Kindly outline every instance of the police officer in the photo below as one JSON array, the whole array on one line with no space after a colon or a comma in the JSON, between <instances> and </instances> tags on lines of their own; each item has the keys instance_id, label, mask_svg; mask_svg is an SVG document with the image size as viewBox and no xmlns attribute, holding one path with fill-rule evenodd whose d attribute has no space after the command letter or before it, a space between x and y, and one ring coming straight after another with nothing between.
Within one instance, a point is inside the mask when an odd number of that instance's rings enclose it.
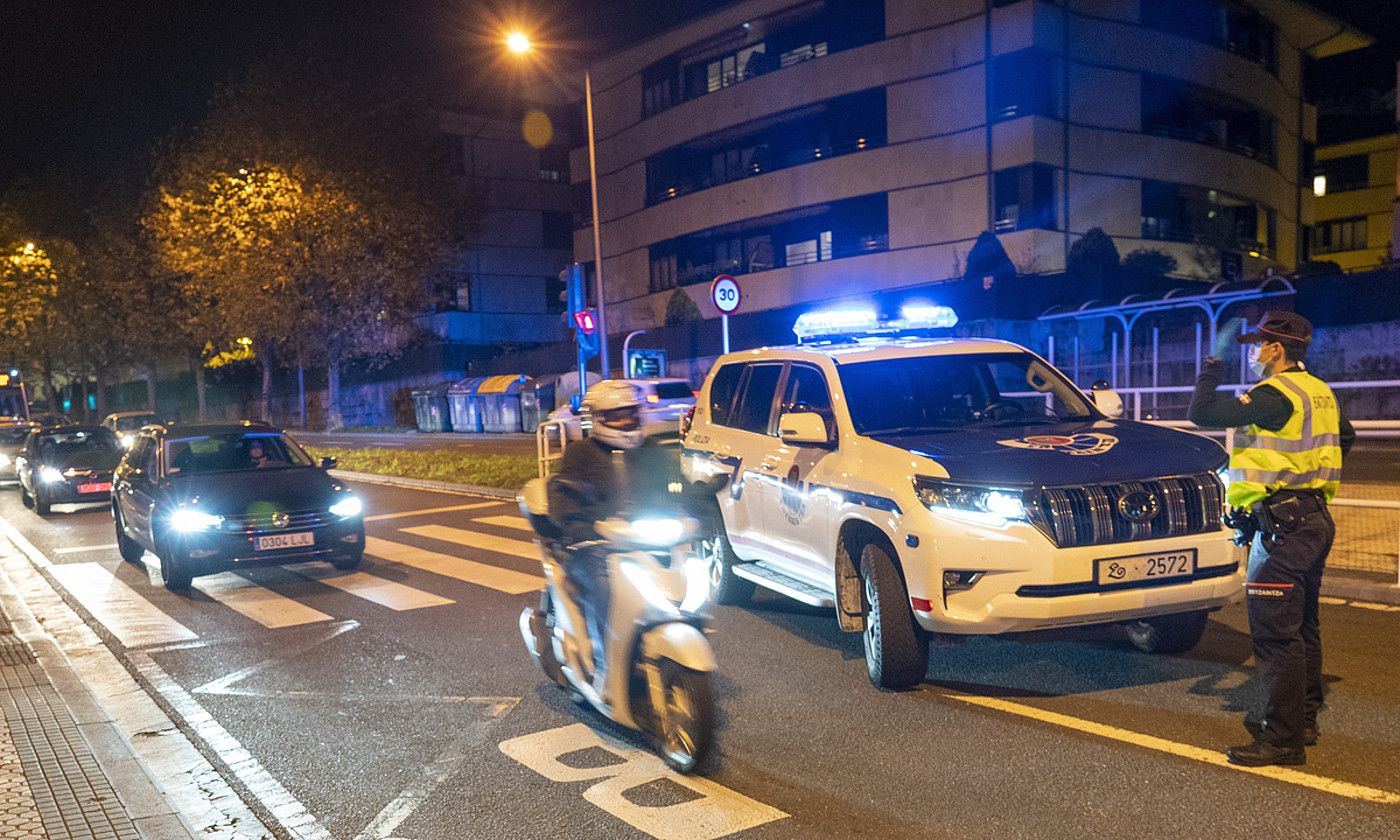
<instances>
[{"instance_id":1,"label":"police officer","mask_svg":"<svg viewBox=\"0 0 1400 840\"><path fill-rule=\"evenodd\" d=\"M1249 365L1261 382L1239 398L1217 392L1224 366L1217 358L1206 359L1190 407L1190 419L1203 428L1236 428L1229 462L1228 523L1239 528L1250 546L1246 592L1253 653L1268 696L1262 715L1247 715L1244 723L1254 742L1226 750L1230 761L1244 766L1299 765L1305 762L1304 747L1317 741L1317 713L1323 701L1318 599L1322 572L1336 530L1326 505L1338 491L1343 456L1356 437L1328 385L1306 371L1304 359L1311 341L1311 323L1293 312L1267 312L1255 331L1240 335L1237 341L1248 346Z\"/></svg>"}]
</instances>

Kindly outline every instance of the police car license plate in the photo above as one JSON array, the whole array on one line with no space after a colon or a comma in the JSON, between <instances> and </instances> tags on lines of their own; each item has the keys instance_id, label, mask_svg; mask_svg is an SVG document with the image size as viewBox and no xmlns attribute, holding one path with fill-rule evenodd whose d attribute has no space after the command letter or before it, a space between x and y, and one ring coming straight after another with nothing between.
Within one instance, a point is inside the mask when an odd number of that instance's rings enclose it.
<instances>
[{"instance_id":1,"label":"police car license plate","mask_svg":"<svg viewBox=\"0 0 1400 840\"><path fill-rule=\"evenodd\" d=\"M1195 549L1177 550L1096 560L1096 581L1100 586L1187 577L1196 573L1197 553Z\"/></svg>"},{"instance_id":2,"label":"police car license plate","mask_svg":"<svg viewBox=\"0 0 1400 840\"><path fill-rule=\"evenodd\" d=\"M257 537L256 550L271 550L298 547L314 546L314 533L304 532L303 533L281 534Z\"/></svg>"}]
</instances>

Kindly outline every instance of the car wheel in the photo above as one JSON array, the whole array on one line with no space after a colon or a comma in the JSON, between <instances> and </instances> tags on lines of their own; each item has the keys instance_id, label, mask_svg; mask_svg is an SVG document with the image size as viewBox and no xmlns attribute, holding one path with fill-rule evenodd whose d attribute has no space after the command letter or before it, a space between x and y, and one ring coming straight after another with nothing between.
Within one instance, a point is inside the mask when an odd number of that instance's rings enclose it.
<instances>
[{"instance_id":1,"label":"car wheel","mask_svg":"<svg viewBox=\"0 0 1400 840\"><path fill-rule=\"evenodd\" d=\"M43 492L36 489L33 500L34 509L37 514L45 517L51 514L52 504L44 496Z\"/></svg>"},{"instance_id":2,"label":"car wheel","mask_svg":"<svg viewBox=\"0 0 1400 840\"><path fill-rule=\"evenodd\" d=\"M32 509L34 506L34 497L20 484L20 494L22 503L24 507Z\"/></svg>"},{"instance_id":3,"label":"car wheel","mask_svg":"<svg viewBox=\"0 0 1400 840\"><path fill-rule=\"evenodd\" d=\"M193 576L190 569L188 559L179 551L168 545L160 556L161 576L164 586L169 590L175 592L187 591L191 585Z\"/></svg>"},{"instance_id":4,"label":"car wheel","mask_svg":"<svg viewBox=\"0 0 1400 840\"><path fill-rule=\"evenodd\" d=\"M755 583L734 574L733 567L737 559L726 535L719 507L715 505L706 524L711 533L699 542L699 555L706 565L711 594L716 604L735 605L747 603L755 592Z\"/></svg>"},{"instance_id":5,"label":"car wheel","mask_svg":"<svg viewBox=\"0 0 1400 840\"><path fill-rule=\"evenodd\" d=\"M878 688L892 690L912 687L924 679L928 666L928 640L914 622L907 590L889 554L880 546L870 543L861 553L861 572L866 610L865 630L863 634L866 660L869 679Z\"/></svg>"},{"instance_id":6,"label":"car wheel","mask_svg":"<svg viewBox=\"0 0 1400 840\"><path fill-rule=\"evenodd\" d=\"M113 512L116 537L119 553L123 560L134 563L140 561L144 553L144 548L136 541L127 536L124 527L124 520L119 508L114 505Z\"/></svg>"},{"instance_id":7,"label":"car wheel","mask_svg":"<svg viewBox=\"0 0 1400 840\"><path fill-rule=\"evenodd\" d=\"M1151 654L1172 654L1183 653L1192 649L1200 642L1206 629L1208 618L1207 610L1152 618L1124 624L1130 642L1140 651Z\"/></svg>"},{"instance_id":8,"label":"car wheel","mask_svg":"<svg viewBox=\"0 0 1400 840\"><path fill-rule=\"evenodd\" d=\"M352 554L334 558L331 562L334 568L341 570L352 570L357 569L363 562L363 552L356 552Z\"/></svg>"}]
</instances>

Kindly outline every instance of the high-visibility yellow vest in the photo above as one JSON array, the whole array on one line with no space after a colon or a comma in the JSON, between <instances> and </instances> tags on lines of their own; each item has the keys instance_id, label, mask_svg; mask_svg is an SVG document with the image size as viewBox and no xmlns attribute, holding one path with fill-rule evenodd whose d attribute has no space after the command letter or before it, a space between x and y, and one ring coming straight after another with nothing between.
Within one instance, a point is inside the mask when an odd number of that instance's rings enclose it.
<instances>
[{"instance_id":1,"label":"high-visibility yellow vest","mask_svg":"<svg viewBox=\"0 0 1400 840\"><path fill-rule=\"evenodd\" d=\"M1342 464L1340 414L1333 391L1321 380L1303 371L1289 371L1267 378L1259 385L1271 385L1292 403L1293 411L1286 425L1276 432L1253 425L1236 430L1230 455L1227 500L1231 506L1246 508L1280 489L1321 490L1329 502L1335 496L1340 484Z\"/></svg>"}]
</instances>

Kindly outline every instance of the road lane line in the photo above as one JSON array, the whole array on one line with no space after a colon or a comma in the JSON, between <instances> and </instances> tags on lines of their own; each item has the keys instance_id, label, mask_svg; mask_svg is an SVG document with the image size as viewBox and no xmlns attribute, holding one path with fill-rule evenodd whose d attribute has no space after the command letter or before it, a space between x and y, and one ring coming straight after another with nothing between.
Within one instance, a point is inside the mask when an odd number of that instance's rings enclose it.
<instances>
[{"instance_id":1,"label":"road lane line","mask_svg":"<svg viewBox=\"0 0 1400 840\"><path fill-rule=\"evenodd\" d=\"M543 588L544 580L540 577L459 557L439 553L404 544L369 536L366 540L366 552L375 557L514 595L535 592Z\"/></svg>"},{"instance_id":2,"label":"road lane line","mask_svg":"<svg viewBox=\"0 0 1400 840\"><path fill-rule=\"evenodd\" d=\"M115 550L119 547L114 543L112 544L86 546L76 546L53 549L56 555L65 555L79 553L102 551Z\"/></svg>"},{"instance_id":3,"label":"road lane line","mask_svg":"<svg viewBox=\"0 0 1400 840\"><path fill-rule=\"evenodd\" d=\"M399 529L403 532L477 549L533 560L538 560L540 556L538 547L533 543L479 532L439 525L424 525Z\"/></svg>"},{"instance_id":4,"label":"road lane line","mask_svg":"<svg viewBox=\"0 0 1400 840\"><path fill-rule=\"evenodd\" d=\"M990 697L956 694L944 694L947 698L1036 720L1043 722L1228 769L1269 778L1322 792L1357 800L1389 805L1400 804L1400 794L1308 773L1287 767L1246 767L1230 763L1222 751L1202 748L1034 707Z\"/></svg>"},{"instance_id":5,"label":"road lane line","mask_svg":"<svg viewBox=\"0 0 1400 840\"><path fill-rule=\"evenodd\" d=\"M124 645L129 648L186 641L198 638L196 634L161 610L103 566L97 563L53 564L50 570L59 583Z\"/></svg>"},{"instance_id":6,"label":"road lane line","mask_svg":"<svg viewBox=\"0 0 1400 840\"><path fill-rule=\"evenodd\" d=\"M251 581L233 572L225 572L195 579L194 588L222 604L270 629L274 629L332 620L331 616Z\"/></svg>"},{"instance_id":7,"label":"road lane line","mask_svg":"<svg viewBox=\"0 0 1400 840\"><path fill-rule=\"evenodd\" d=\"M480 502L468 504L438 507L371 515L364 518L366 522L373 522L390 520L442 513L470 510L496 506L507 503L503 500L498 502Z\"/></svg>"},{"instance_id":8,"label":"road lane line","mask_svg":"<svg viewBox=\"0 0 1400 840\"><path fill-rule=\"evenodd\" d=\"M511 515L497 515L474 518L473 521L489 525L533 533L533 528L523 517Z\"/></svg>"},{"instance_id":9,"label":"road lane line","mask_svg":"<svg viewBox=\"0 0 1400 840\"><path fill-rule=\"evenodd\" d=\"M286 568L302 576L396 611L403 611L455 603L454 600L364 572L342 572L322 567L292 566Z\"/></svg>"}]
</instances>

